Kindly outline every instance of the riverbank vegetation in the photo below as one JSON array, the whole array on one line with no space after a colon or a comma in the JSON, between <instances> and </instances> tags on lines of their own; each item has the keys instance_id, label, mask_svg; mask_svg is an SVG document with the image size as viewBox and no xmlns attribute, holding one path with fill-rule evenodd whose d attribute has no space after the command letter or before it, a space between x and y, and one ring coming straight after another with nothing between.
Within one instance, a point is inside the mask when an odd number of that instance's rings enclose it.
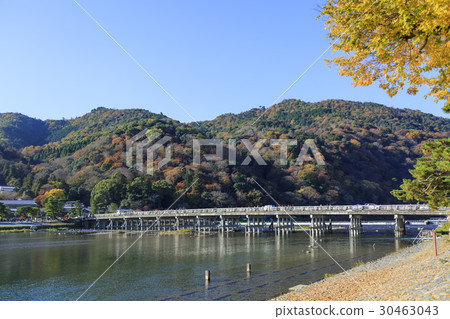
<instances>
[{"instance_id":1,"label":"riverbank vegetation","mask_svg":"<svg viewBox=\"0 0 450 319\"><path fill-rule=\"evenodd\" d=\"M0 233L18 233L29 232L33 232L35 231L29 228L18 228L6 229L0 228Z\"/></svg>"},{"instance_id":2,"label":"riverbank vegetation","mask_svg":"<svg viewBox=\"0 0 450 319\"><path fill-rule=\"evenodd\" d=\"M443 235L448 235L449 233L450 226L450 222L446 222L442 224L436 229L436 233ZM447 240L450 239L450 237L446 236Z\"/></svg>"}]
</instances>

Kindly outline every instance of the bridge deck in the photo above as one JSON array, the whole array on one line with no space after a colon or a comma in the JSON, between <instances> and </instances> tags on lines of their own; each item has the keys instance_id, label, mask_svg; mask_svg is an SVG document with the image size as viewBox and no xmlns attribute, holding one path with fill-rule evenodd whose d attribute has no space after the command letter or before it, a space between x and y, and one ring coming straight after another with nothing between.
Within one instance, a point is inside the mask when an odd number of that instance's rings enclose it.
<instances>
[{"instance_id":1,"label":"bridge deck","mask_svg":"<svg viewBox=\"0 0 450 319\"><path fill-rule=\"evenodd\" d=\"M442 208L438 210L432 210L426 205L334 205L332 206L308 206L248 207L226 208L190 209L167 210L153 211L138 211L122 213L98 214L94 215L94 219L112 219L135 218L147 218L164 216L165 217L188 217L241 216L249 215L254 216L263 216L278 215L282 216L295 215L397 215L417 215L440 216L446 216L449 212L449 208Z\"/></svg>"}]
</instances>

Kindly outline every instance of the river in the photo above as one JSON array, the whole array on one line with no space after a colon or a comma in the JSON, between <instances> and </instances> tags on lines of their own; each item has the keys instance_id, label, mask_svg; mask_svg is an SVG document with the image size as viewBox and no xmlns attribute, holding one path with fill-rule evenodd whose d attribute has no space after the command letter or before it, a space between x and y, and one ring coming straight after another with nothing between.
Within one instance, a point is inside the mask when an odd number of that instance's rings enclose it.
<instances>
[{"instance_id":1,"label":"river","mask_svg":"<svg viewBox=\"0 0 450 319\"><path fill-rule=\"evenodd\" d=\"M322 279L326 273L335 273L343 271L323 249L310 247L310 238L304 233L293 233L281 235L267 234L246 235L242 233L226 233L206 235L175 234L171 235L145 235L88 291L84 294L81 300L266 300L287 291L289 287L299 284L307 284ZM76 300L139 236L135 234L99 233L78 235L65 232L32 232L28 233L0 233L0 300ZM385 235L363 235L354 239L341 233L322 236L318 242L345 270L358 262L365 262L381 257L411 244L411 239L398 239ZM205 283L204 274L207 269L211 271L211 282ZM250 276L246 272L246 263L252 263L252 272Z\"/></svg>"}]
</instances>

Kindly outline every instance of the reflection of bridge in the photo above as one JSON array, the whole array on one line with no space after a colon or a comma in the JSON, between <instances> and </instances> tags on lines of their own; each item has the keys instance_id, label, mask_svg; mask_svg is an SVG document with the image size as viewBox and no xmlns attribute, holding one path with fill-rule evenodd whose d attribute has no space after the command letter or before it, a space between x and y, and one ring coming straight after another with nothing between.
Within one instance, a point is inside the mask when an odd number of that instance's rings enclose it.
<instances>
[{"instance_id":1,"label":"reflection of bridge","mask_svg":"<svg viewBox=\"0 0 450 319\"><path fill-rule=\"evenodd\" d=\"M247 232L276 231L274 232L293 231L294 227L294 221L291 216L296 219L302 216L310 216L311 221L310 226L311 234L318 235L328 232L331 228L331 218L328 225L325 222L325 216L349 216L350 222L349 233L353 236L359 235L362 231L362 216L384 215L393 216L395 220L395 236L401 236L405 235L405 216L446 216L449 209L432 210L426 205L371 205L345 205L323 206L278 206L227 208L185 209L158 211L137 211L121 213L103 214L98 214L89 219L84 219L84 226L88 228L107 229L112 230L116 229L133 230L151 230L162 231L188 229L199 232L206 231L224 231L243 230Z\"/></svg>"}]
</instances>

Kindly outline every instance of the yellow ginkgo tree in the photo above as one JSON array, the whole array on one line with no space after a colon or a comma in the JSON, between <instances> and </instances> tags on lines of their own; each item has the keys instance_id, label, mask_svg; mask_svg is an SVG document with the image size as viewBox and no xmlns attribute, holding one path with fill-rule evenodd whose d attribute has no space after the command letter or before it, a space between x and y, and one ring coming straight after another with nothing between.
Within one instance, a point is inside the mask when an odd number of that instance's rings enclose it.
<instances>
[{"instance_id":1,"label":"yellow ginkgo tree","mask_svg":"<svg viewBox=\"0 0 450 319\"><path fill-rule=\"evenodd\" d=\"M399 89L406 89L409 94L416 94L420 86L425 86L429 89L425 97L432 96L436 102L444 100L444 111L450 112L450 0L328 0L322 9L320 16L326 18L325 25L329 32L328 37L332 42L333 51L341 51L342 55L326 61L331 65L336 65L339 69L340 74L351 77L355 86L366 86L376 82L391 96L396 95Z\"/></svg>"},{"instance_id":2,"label":"yellow ginkgo tree","mask_svg":"<svg viewBox=\"0 0 450 319\"><path fill-rule=\"evenodd\" d=\"M444 101L444 112L450 112L450 0L327 0L320 15L326 19L325 26L329 31L328 38L332 40L333 51L340 51L342 55L327 61L330 65L336 65L339 69L340 75L351 76L354 86L366 86L378 81L380 87L386 90L388 95L393 96L401 89L406 89L409 94L416 94L422 85L430 88L425 97L433 96L436 102ZM424 157L420 158L411 173L414 180L404 179L400 190L393 190L393 195L404 201L419 201L428 203L432 209L450 206L450 179L449 175L450 139L443 139L423 144Z\"/></svg>"}]
</instances>

